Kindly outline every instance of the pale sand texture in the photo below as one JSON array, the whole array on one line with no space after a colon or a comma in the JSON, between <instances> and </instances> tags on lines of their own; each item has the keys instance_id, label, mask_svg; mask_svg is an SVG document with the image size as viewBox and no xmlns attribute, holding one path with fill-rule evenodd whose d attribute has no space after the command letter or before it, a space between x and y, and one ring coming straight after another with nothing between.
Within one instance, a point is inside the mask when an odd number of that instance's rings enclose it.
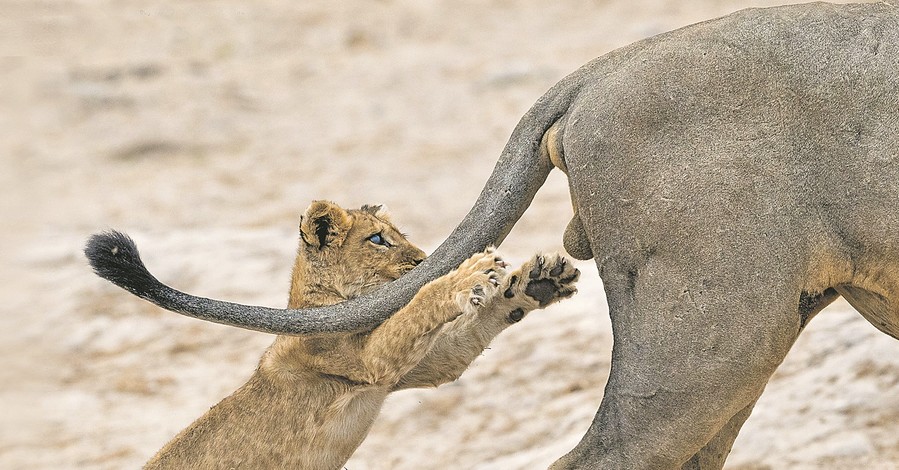
<instances>
[{"instance_id":1,"label":"pale sand texture","mask_svg":"<svg viewBox=\"0 0 899 470\"><path fill-rule=\"evenodd\" d=\"M150 268L163 280L191 293L249 303L284 306L299 213L312 199L327 198L352 207L371 202L388 204L400 225L425 249L432 250L469 209L516 121L550 85L591 58L637 39L751 5L735 1L429 1L177 2L0 0L0 144L3 226L0 253L2 308L0 315L0 469L136 468L179 430L244 381L272 337L180 317L142 302L92 275L79 251L87 235L112 226L134 235ZM544 467L576 443L599 404L609 364L611 333L600 282L591 263L582 263L581 291L574 299L532 316L500 337L459 382L434 390L403 392L390 398L370 436L348 465L348 469L507 469ZM899 342L881 334L840 301L814 320L768 388L736 444L729 468L899 468ZM555 173L502 249L516 263L538 250L559 250L570 211L564 176Z\"/></svg>"}]
</instances>

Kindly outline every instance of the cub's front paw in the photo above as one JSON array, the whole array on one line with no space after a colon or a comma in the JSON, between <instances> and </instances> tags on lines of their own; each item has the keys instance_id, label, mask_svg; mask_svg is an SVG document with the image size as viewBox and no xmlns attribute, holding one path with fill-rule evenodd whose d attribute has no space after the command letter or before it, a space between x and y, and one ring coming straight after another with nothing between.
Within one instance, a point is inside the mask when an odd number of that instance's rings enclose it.
<instances>
[{"instance_id":1,"label":"cub's front paw","mask_svg":"<svg viewBox=\"0 0 899 470\"><path fill-rule=\"evenodd\" d=\"M476 254L461 264L454 274L456 278L454 300L462 313L473 312L485 306L494 298L499 296L500 284L506 276L506 269L507 265L495 251L492 247L481 253Z\"/></svg>"},{"instance_id":2,"label":"cub's front paw","mask_svg":"<svg viewBox=\"0 0 899 470\"><path fill-rule=\"evenodd\" d=\"M537 303L539 308L545 307L554 302L570 297L577 291L574 285L578 279L580 273L566 257L556 254L536 255L510 276L509 286L505 289L503 294L505 298L510 299L523 295Z\"/></svg>"}]
</instances>

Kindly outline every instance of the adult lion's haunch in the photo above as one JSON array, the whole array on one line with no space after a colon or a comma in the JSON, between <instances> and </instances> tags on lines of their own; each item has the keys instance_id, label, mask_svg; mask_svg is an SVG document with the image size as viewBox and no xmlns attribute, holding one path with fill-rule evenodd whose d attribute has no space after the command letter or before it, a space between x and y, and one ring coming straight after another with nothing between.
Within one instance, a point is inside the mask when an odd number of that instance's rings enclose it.
<instances>
[{"instance_id":1,"label":"adult lion's haunch","mask_svg":"<svg viewBox=\"0 0 899 470\"><path fill-rule=\"evenodd\" d=\"M815 4L743 11L638 42L590 62L548 91L520 121L475 206L446 242L416 270L366 298L314 311L266 310L208 300L167 306L186 313L246 327L282 333L370 328L409 300L422 284L443 274L475 252L502 240L526 208L553 166L568 173L575 214L564 235L565 247L576 257L595 260L606 289L615 338L610 376L600 410L580 444L555 464L555 468L721 468L739 430L769 378L809 319L841 294L878 329L899 338L899 8L888 3L845 5ZM347 312L372 312L353 317Z\"/></svg>"}]
</instances>

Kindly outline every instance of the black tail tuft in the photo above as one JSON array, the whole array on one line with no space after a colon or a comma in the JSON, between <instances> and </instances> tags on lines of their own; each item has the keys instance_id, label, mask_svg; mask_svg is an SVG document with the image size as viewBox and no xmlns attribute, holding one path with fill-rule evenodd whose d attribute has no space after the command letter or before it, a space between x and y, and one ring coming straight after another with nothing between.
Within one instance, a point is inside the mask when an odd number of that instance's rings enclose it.
<instances>
[{"instance_id":1,"label":"black tail tuft","mask_svg":"<svg viewBox=\"0 0 899 470\"><path fill-rule=\"evenodd\" d=\"M151 292L157 289L162 284L148 272L141 259L137 248L134 242L127 234L113 230L92 235L87 242L84 252L95 273L102 278L106 279L140 297L145 297Z\"/></svg>"}]
</instances>

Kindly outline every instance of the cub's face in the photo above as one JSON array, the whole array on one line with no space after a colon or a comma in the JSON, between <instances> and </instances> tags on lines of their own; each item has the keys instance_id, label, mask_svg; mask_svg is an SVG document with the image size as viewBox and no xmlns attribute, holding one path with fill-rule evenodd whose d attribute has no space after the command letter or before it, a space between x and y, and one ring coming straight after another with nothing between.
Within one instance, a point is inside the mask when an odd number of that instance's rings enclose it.
<instances>
[{"instance_id":1,"label":"cub's face","mask_svg":"<svg viewBox=\"0 0 899 470\"><path fill-rule=\"evenodd\" d=\"M365 206L357 210L346 210L330 202L316 201L308 208L301 221L301 235L303 247L300 254L306 258L308 270L307 282L319 282L323 288L332 289L345 298L354 297L368 292L385 283L397 279L425 259L425 253L410 242L393 224L381 206Z\"/></svg>"},{"instance_id":2,"label":"cub's face","mask_svg":"<svg viewBox=\"0 0 899 470\"><path fill-rule=\"evenodd\" d=\"M348 272L347 281L357 282L362 293L366 292L386 282L394 280L412 269L425 259L425 253L410 242L389 220L385 212L379 212L379 208L348 211L353 220L353 224L347 235L338 257L340 266Z\"/></svg>"}]
</instances>

